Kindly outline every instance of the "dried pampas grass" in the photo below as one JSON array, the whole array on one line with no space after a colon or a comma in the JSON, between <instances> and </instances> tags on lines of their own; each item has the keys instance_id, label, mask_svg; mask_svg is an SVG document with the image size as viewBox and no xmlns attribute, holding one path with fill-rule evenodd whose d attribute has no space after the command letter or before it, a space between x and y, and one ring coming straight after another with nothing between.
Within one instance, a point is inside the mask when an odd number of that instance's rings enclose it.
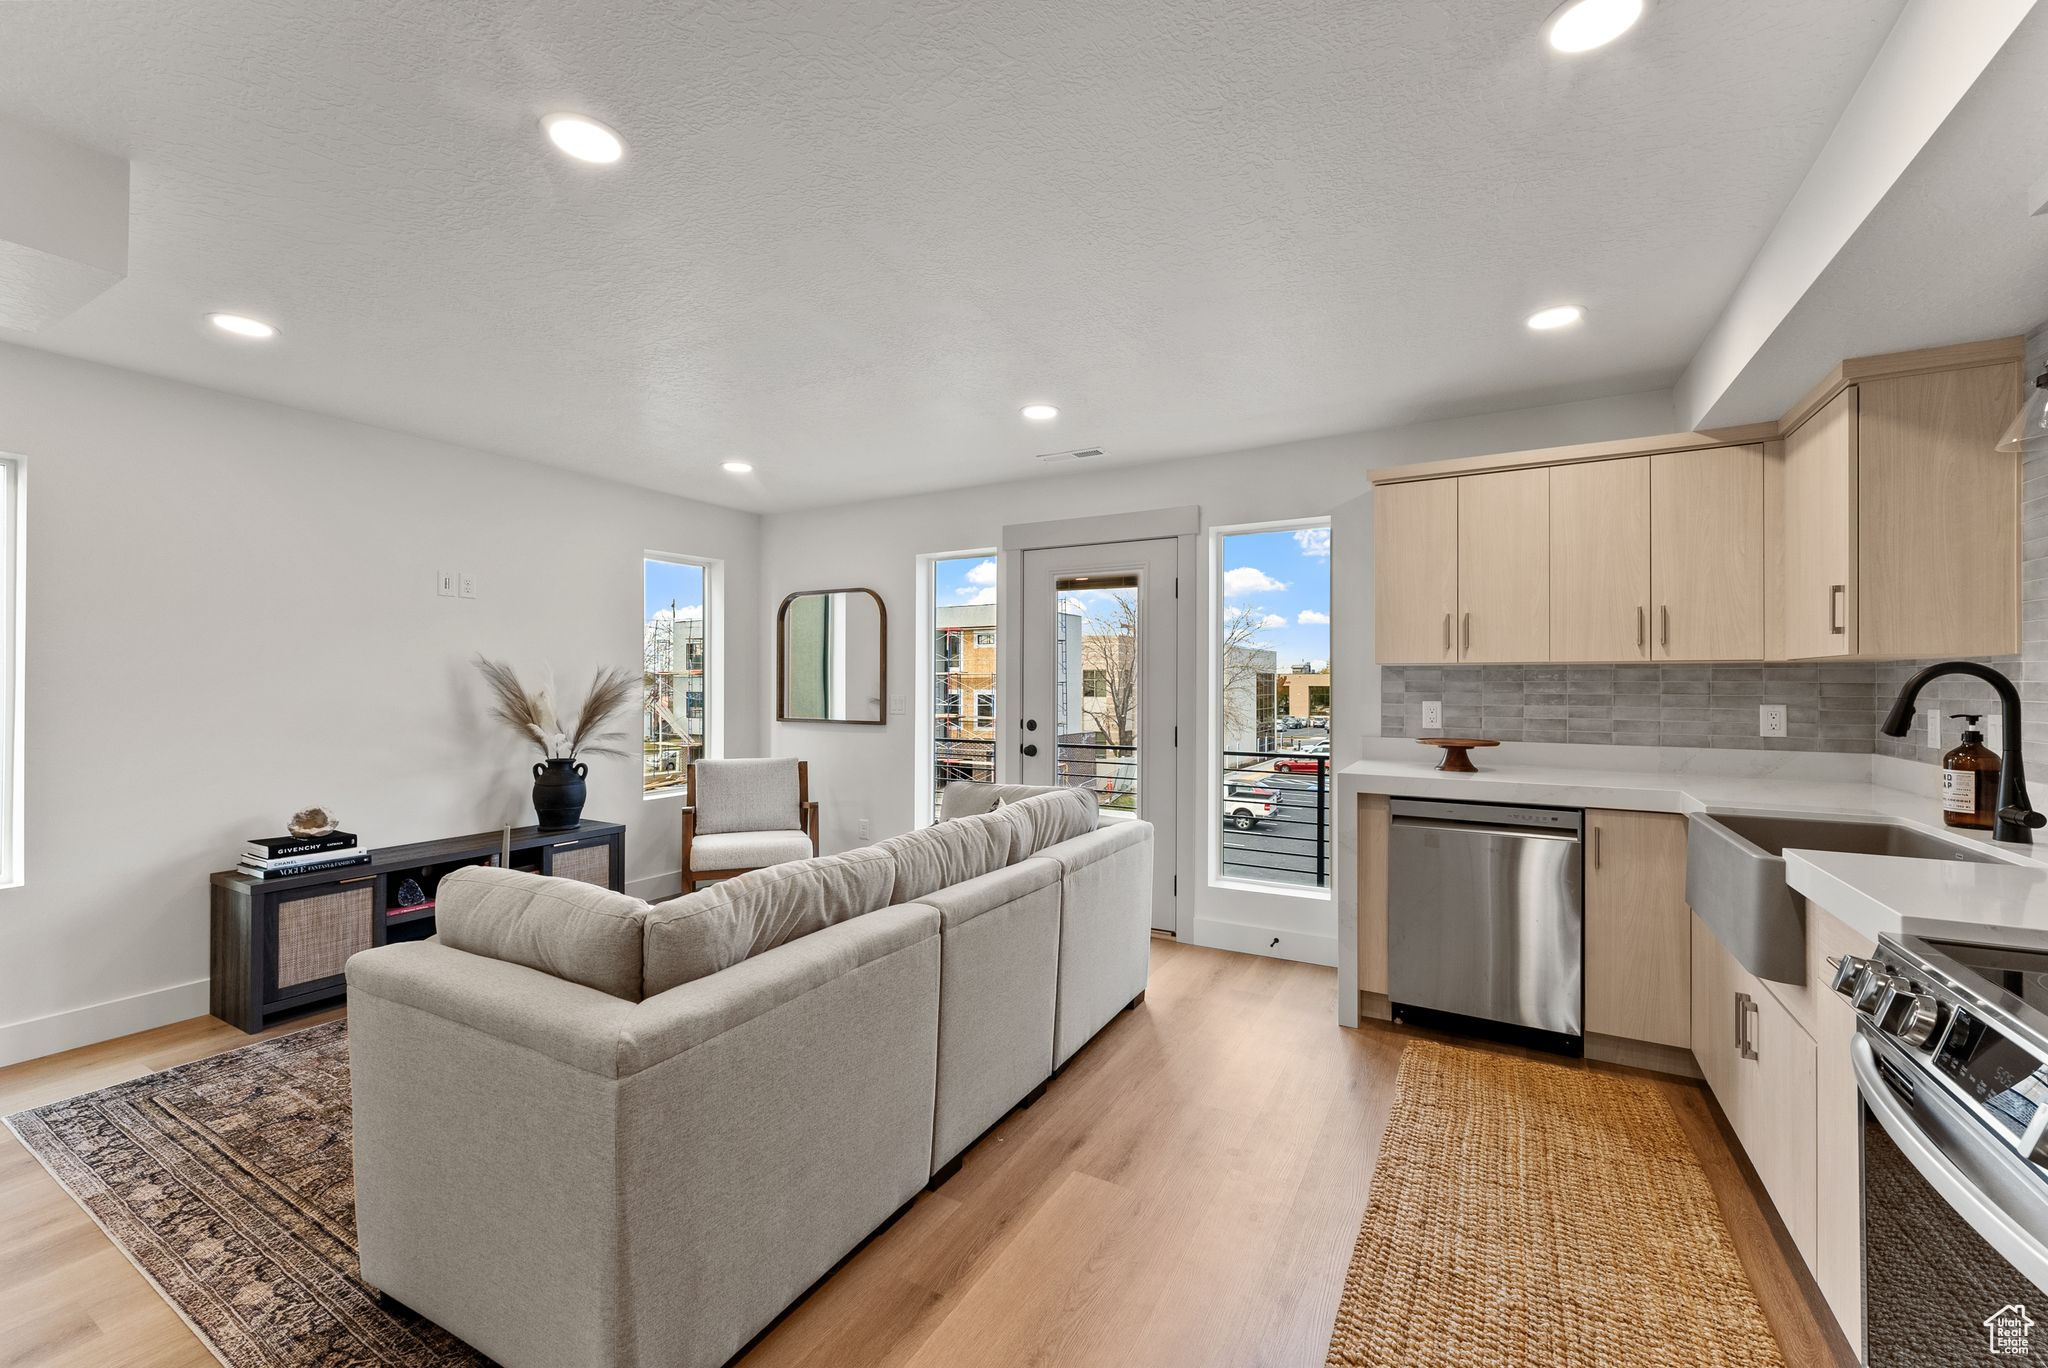
<instances>
[{"instance_id":1,"label":"dried pampas grass","mask_svg":"<svg viewBox=\"0 0 2048 1368\"><path fill-rule=\"evenodd\" d=\"M572 725L562 723L556 703L551 670L541 688L530 693L509 665L477 655L475 663L487 682L493 702L490 714L535 744L547 759L570 759L586 756L626 757L630 733L619 729L607 729L607 725L630 706L636 679L615 667L597 670Z\"/></svg>"}]
</instances>

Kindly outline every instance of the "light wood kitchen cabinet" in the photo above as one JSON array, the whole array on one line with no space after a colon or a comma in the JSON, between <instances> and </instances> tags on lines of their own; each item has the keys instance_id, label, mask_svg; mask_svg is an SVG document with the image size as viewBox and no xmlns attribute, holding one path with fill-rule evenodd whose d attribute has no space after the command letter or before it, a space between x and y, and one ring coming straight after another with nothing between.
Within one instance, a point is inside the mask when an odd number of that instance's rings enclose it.
<instances>
[{"instance_id":1,"label":"light wood kitchen cabinet","mask_svg":"<svg viewBox=\"0 0 2048 1368\"><path fill-rule=\"evenodd\" d=\"M1590 810L1585 813L1587 846L1585 875L1584 1020L1585 1031L1686 1049L1693 1044L1692 977L1692 915L1685 902L1686 820L1669 813Z\"/></svg>"},{"instance_id":2,"label":"light wood kitchen cabinet","mask_svg":"<svg viewBox=\"0 0 2048 1368\"><path fill-rule=\"evenodd\" d=\"M1725 950L1709 929L1695 917L1692 924L1694 1052L1701 1070L1799 1252L1811 1269L1815 1260L1817 1218L1816 1051L1814 1041L1783 1006Z\"/></svg>"},{"instance_id":3,"label":"light wood kitchen cabinet","mask_svg":"<svg viewBox=\"0 0 2048 1368\"><path fill-rule=\"evenodd\" d=\"M1457 480L1459 659L1468 662L1541 661L1549 658L1550 600L1549 565L1549 470L1537 467L1462 477Z\"/></svg>"},{"instance_id":4,"label":"light wood kitchen cabinet","mask_svg":"<svg viewBox=\"0 0 2048 1368\"><path fill-rule=\"evenodd\" d=\"M1751 445L1682 453L1661 453L1652 458L1649 488L1651 636L1651 657L1658 660L1689 661L1761 659L1764 655L1764 460L1762 446Z\"/></svg>"},{"instance_id":5,"label":"light wood kitchen cabinet","mask_svg":"<svg viewBox=\"0 0 2048 1368\"><path fill-rule=\"evenodd\" d=\"M1857 439L1857 392L1853 387L1843 391L1783 440L1783 627L1785 656L1794 660L1856 654L1855 607Z\"/></svg>"},{"instance_id":6,"label":"light wood kitchen cabinet","mask_svg":"<svg viewBox=\"0 0 2048 1368\"><path fill-rule=\"evenodd\" d=\"M1618 661L1650 659L1651 545L1651 457L1638 457L1551 467L1549 471L1549 659L1557 661Z\"/></svg>"},{"instance_id":7,"label":"light wood kitchen cabinet","mask_svg":"<svg viewBox=\"0 0 2048 1368\"><path fill-rule=\"evenodd\" d=\"M1814 903L1807 908L1807 945L1816 1057L1814 1130L1816 1154L1830 1156L1831 1162L1816 1165L1816 1229L1811 1271L1836 1321L1860 1356L1862 1351L1862 1202L1860 1165L1851 1159L1862 1151L1861 1106L1850 1061L1850 1044L1856 1033L1856 1014L1846 1000L1833 992L1831 960L1846 955L1868 958L1875 946Z\"/></svg>"},{"instance_id":8,"label":"light wood kitchen cabinet","mask_svg":"<svg viewBox=\"0 0 2048 1368\"><path fill-rule=\"evenodd\" d=\"M1457 660L1455 621L1458 608L1458 480L1442 479L1379 486L1374 492L1376 658L1383 663L1437 663Z\"/></svg>"},{"instance_id":9,"label":"light wood kitchen cabinet","mask_svg":"<svg viewBox=\"0 0 2048 1368\"><path fill-rule=\"evenodd\" d=\"M1934 657L2009 654L2019 650L2019 460L1993 447L2020 402L2019 370L2010 363L1874 377L1845 387L1784 438L1782 537L1784 654L1789 659Z\"/></svg>"}]
</instances>

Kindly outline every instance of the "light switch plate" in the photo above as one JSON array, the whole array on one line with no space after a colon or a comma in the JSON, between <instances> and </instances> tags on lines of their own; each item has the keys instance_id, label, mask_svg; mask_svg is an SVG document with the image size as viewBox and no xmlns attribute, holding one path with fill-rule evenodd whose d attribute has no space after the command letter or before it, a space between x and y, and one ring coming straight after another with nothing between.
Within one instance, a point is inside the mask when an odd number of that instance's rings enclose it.
<instances>
[{"instance_id":1,"label":"light switch plate","mask_svg":"<svg viewBox=\"0 0 2048 1368\"><path fill-rule=\"evenodd\" d=\"M1785 704L1762 704L1759 709L1759 736L1766 738L1784 738L1787 734L1787 712Z\"/></svg>"},{"instance_id":2,"label":"light switch plate","mask_svg":"<svg viewBox=\"0 0 2048 1368\"><path fill-rule=\"evenodd\" d=\"M457 573L452 570L442 570L437 572L437 593L441 596L454 596L457 591Z\"/></svg>"},{"instance_id":3,"label":"light switch plate","mask_svg":"<svg viewBox=\"0 0 2048 1368\"><path fill-rule=\"evenodd\" d=\"M459 573L459 593L461 598L472 599L477 598L476 579L472 573L464 571Z\"/></svg>"},{"instance_id":4,"label":"light switch plate","mask_svg":"<svg viewBox=\"0 0 2048 1368\"><path fill-rule=\"evenodd\" d=\"M889 696L888 707L889 715L898 716L904 715L907 711L906 694L893 692Z\"/></svg>"},{"instance_id":5,"label":"light switch plate","mask_svg":"<svg viewBox=\"0 0 2048 1368\"><path fill-rule=\"evenodd\" d=\"M1443 724L1442 717L1442 705L1440 701L1433 700L1422 703L1422 725L1426 728L1441 728Z\"/></svg>"}]
</instances>

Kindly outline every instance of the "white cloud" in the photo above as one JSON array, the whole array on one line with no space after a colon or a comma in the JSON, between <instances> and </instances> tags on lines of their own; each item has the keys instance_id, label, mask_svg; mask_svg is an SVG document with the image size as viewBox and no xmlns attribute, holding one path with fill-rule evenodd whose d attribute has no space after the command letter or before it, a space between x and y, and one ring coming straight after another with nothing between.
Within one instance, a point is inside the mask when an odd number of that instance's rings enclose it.
<instances>
[{"instance_id":1,"label":"white cloud","mask_svg":"<svg viewBox=\"0 0 2048 1368\"><path fill-rule=\"evenodd\" d=\"M1330 556L1331 530L1325 526L1321 528L1304 528L1295 530L1293 536L1304 555L1319 558L1326 558Z\"/></svg>"},{"instance_id":2,"label":"white cloud","mask_svg":"<svg viewBox=\"0 0 2048 1368\"><path fill-rule=\"evenodd\" d=\"M974 589L970 587L956 591L963 597L964 604L977 605L994 605L997 601L997 590L993 587Z\"/></svg>"},{"instance_id":3,"label":"white cloud","mask_svg":"<svg viewBox=\"0 0 2048 1368\"><path fill-rule=\"evenodd\" d=\"M657 622L666 622L673 617L683 621L700 620L704 617L703 606L699 605L684 605L674 609L664 608L657 610L652 619Z\"/></svg>"},{"instance_id":4,"label":"white cloud","mask_svg":"<svg viewBox=\"0 0 2048 1368\"><path fill-rule=\"evenodd\" d=\"M1226 597L1235 598L1263 592L1277 592L1287 588L1287 584L1274 578L1254 567L1239 567L1227 570L1224 575L1224 588Z\"/></svg>"},{"instance_id":5,"label":"white cloud","mask_svg":"<svg viewBox=\"0 0 2048 1368\"><path fill-rule=\"evenodd\" d=\"M1302 626L1315 625L1327 625L1331 622L1328 614L1311 609L1301 609L1297 616L1297 624Z\"/></svg>"},{"instance_id":6,"label":"white cloud","mask_svg":"<svg viewBox=\"0 0 2048 1368\"><path fill-rule=\"evenodd\" d=\"M965 577L968 583L977 586L994 586L997 581L997 562L993 559L986 559L973 566L966 572Z\"/></svg>"},{"instance_id":7,"label":"white cloud","mask_svg":"<svg viewBox=\"0 0 2048 1368\"><path fill-rule=\"evenodd\" d=\"M1261 630L1271 630L1285 628L1288 624L1285 618L1277 614L1266 614L1260 621L1257 627Z\"/></svg>"}]
</instances>

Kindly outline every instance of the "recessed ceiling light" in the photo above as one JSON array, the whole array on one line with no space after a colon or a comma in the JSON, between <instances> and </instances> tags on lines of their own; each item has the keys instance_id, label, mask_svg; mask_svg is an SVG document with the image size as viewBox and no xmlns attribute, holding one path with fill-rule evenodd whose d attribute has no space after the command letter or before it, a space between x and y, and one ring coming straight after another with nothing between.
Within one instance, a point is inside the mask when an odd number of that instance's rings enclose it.
<instances>
[{"instance_id":1,"label":"recessed ceiling light","mask_svg":"<svg viewBox=\"0 0 2048 1368\"><path fill-rule=\"evenodd\" d=\"M1575 305L1563 305L1543 309L1531 314L1526 321L1527 328L1538 331L1548 331L1568 327L1580 321L1584 315L1583 307Z\"/></svg>"},{"instance_id":2,"label":"recessed ceiling light","mask_svg":"<svg viewBox=\"0 0 2048 1368\"><path fill-rule=\"evenodd\" d=\"M1644 0L1571 0L1552 15L1544 27L1548 41L1555 51L1571 54L1585 52L1601 47L1621 36L1639 20L1644 10Z\"/></svg>"},{"instance_id":3,"label":"recessed ceiling light","mask_svg":"<svg viewBox=\"0 0 2048 1368\"><path fill-rule=\"evenodd\" d=\"M751 473L754 468L752 464L743 460L728 460L723 462L721 468L728 473L738 475Z\"/></svg>"},{"instance_id":4,"label":"recessed ceiling light","mask_svg":"<svg viewBox=\"0 0 2048 1368\"><path fill-rule=\"evenodd\" d=\"M267 340L278 336L278 329L273 325L258 319L234 313L216 312L207 315L208 320L216 329L236 337L254 340Z\"/></svg>"},{"instance_id":5,"label":"recessed ceiling light","mask_svg":"<svg viewBox=\"0 0 2048 1368\"><path fill-rule=\"evenodd\" d=\"M623 154L623 141L617 133L601 123L582 115L569 113L552 113L543 118L542 125L549 139L560 151L577 160L597 164L608 164L618 162Z\"/></svg>"},{"instance_id":6,"label":"recessed ceiling light","mask_svg":"<svg viewBox=\"0 0 2048 1368\"><path fill-rule=\"evenodd\" d=\"M1052 420L1058 416L1059 410L1053 405L1042 403L1032 403L1024 406L1021 410L1021 415L1027 420L1043 422Z\"/></svg>"}]
</instances>

